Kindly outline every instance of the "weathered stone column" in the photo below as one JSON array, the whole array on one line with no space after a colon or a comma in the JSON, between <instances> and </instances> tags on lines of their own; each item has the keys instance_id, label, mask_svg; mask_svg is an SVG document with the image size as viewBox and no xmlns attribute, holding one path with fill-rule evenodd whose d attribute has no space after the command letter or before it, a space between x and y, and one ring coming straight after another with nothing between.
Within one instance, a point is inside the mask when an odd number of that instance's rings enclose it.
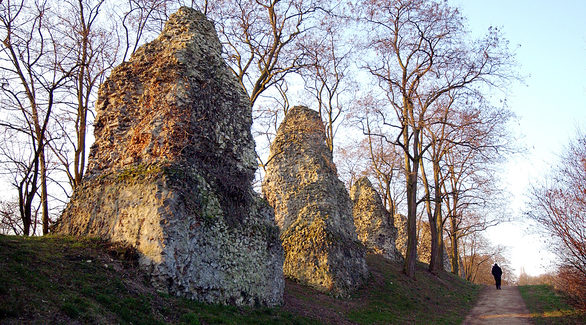
<instances>
[{"instance_id":1,"label":"weathered stone column","mask_svg":"<svg viewBox=\"0 0 586 325\"><path fill-rule=\"evenodd\" d=\"M285 253L284 271L285 275L323 291L330 292L336 295L344 295L362 284L368 275L364 254L364 246L358 241L352 217L352 204L343 183L338 179L336 168L332 160L332 155L325 143L324 126L317 112L304 107L299 106L291 108L278 130L277 135L271 146L271 151L263 185L263 193L275 210L275 218L280 229Z\"/></svg>"},{"instance_id":2,"label":"weathered stone column","mask_svg":"<svg viewBox=\"0 0 586 325\"><path fill-rule=\"evenodd\" d=\"M135 246L141 254L140 263L150 274L153 284L160 290L206 302L242 305L259 305L274 306L282 303L284 284L282 269L283 252L272 208L251 189L256 163L251 131L252 117L250 103L244 91L221 57L221 46L212 23L197 11L183 7L169 19L158 38L138 49L128 61L115 68L108 79L101 85L96 106L95 142L91 149L88 170L80 187L76 189L55 230L64 234L95 236Z\"/></svg>"},{"instance_id":3,"label":"weathered stone column","mask_svg":"<svg viewBox=\"0 0 586 325\"><path fill-rule=\"evenodd\" d=\"M379 195L367 177L360 177L353 185L350 191L350 196L353 202L353 210L354 222L359 240L372 252L383 256L394 261L402 261L403 257L396 247L395 241L397 237L397 228L394 227L390 214L385 208Z\"/></svg>"}]
</instances>

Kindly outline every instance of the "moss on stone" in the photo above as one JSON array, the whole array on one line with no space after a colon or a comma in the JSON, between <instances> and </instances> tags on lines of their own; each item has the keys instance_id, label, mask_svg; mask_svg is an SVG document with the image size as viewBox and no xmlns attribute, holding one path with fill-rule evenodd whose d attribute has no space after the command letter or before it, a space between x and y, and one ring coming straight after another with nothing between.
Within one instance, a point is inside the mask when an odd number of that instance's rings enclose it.
<instances>
[{"instance_id":1,"label":"moss on stone","mask_svg":"<svg viewBox=\"0 0 586 325\"><path fill-rule=\"evenodd\" d=\"M116 171L116 177L118 181L124 181L135 180L145 178L151 175L161 173L162 171L161 165L157 164L139 164L135 165L132 165L120 170Z\"/></svg>"}]
</instances>

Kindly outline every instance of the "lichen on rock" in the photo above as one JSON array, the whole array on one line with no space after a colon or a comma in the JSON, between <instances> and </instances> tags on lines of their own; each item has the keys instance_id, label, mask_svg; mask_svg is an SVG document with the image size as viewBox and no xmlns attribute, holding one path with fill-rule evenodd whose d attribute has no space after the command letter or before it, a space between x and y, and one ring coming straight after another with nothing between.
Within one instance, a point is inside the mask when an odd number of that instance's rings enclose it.
<instances>
[{"instance_id":1,"label":"lichen on rock","mask_svg":"<svg viewBox=\"0 0 586 325\"><path fill-rule=\"evenodd\" d=\"M57 233L97 236L116 242L121 242L135 246L140 254L140 264L149 274L153 284L162 291L211 303L275 306L282 303L284 284L282 269L283 252L272 208L251 188L256 166L254 144L251 133L252 115L248 97L221 57L221 46L212 23L197 11L184 7L170 17L159 37L138 49L128 61L115 68L100 88L96 105L95 142L91 148L87 172L82 183L75 191L56 228Z\"/></svg>"},{"instance_id":2,"label":"lichen on rock","mask_svg":"<svg viewBox=\"0 0 586 325\"><path fill-rule=\"evenodd\" d=\"M285 252L284 275L323 291L342 296L346 295L364 282L368 275L364 254L366 248L358 241L352 216L352 204L343 183L338 179L331 153L325 143L324 126L317 112L298 105L290 110L279 127L276 137L271 145L270 155L262 190L269 203L275 210L275 219L281 231L281 237Z\"/></svg>"},{"instance_id":3,"label":"lichen on rock","mask_svg":"<svg viewBox=\"0 0 586 325\"><path fill-rule=\"evenodd\" d=\"M350 194L353 204L353 212L354 222L359 239L371 252L382 255L387 258L394 261L401 261L403 257L396 247L395 241L397 236L397 230L394 226L390 214L385 208L379 195L367 177L360 177L351 187Z\"/></svg>"}]
</instances>

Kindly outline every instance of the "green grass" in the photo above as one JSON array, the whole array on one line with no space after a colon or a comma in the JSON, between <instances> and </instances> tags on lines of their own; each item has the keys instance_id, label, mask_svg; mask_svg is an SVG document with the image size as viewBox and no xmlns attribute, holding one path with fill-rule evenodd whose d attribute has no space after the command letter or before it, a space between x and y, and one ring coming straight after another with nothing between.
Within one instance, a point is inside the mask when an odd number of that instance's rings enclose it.
<instances>
[{"instance_id":1,"label":"green grass","mask_svg":"<svg viewBox=\"0 0 586 325\"><path fill-rule=\"evenodd\" d=\"M201 304L185 299L158 294L152 289L134 266L135 260L109 260L111 256L104 252L108 251L115 256L125 255L119 247L110 247L107 243L94 239L76 239L64 237L28 237L0 236L0 323L25 321L30 322L66 323L77 322L85 323L158 324L174 323L197 324L217 323L230 324L276 323L283 324L306 324L312 321L297 317L279 308L271 309L242 308Z\"/></svg>"},{"instance_id":2,"label":"green grass","mask_svg":"<svg viewBox=\"0 0 586 325\"><path fill-rule=\"evenodd\" d=\"M123 247L117 247L97 239L48 236L42 237L28 237L0 236L0 323L53 323L140 324L309 324L349 322L361 324L456 324L461 322L476 300L479 288L445 272L437 277L428 273L422 264L418 266L416 280L409 279L400 272L402 266L376 256L369 256L367 260L372 276L368 283L350 298L338 299L287 280L284 306L277 308L248 308L205 304L156 292L137 267L136 252Z\"/></svg>"},{"instance_id":3,"label":"green grass","mask_svg":"<svg viewBox=\"0 0 586 325\"><path fill-rule=\"evenodd\" d=\"M398 270L392 263L369 255L368 260L374 279L373 283L360 291L359 293L367 298L366 305L357 308L348 314L348 318L354 322L361 324L396 324L400 323L417 324L459 324L474 305L478 296L480 288L448 273L443 273L438 276L431 275L426 269L426 265L420 264L416 273L416 280L409 279Z\"/></svg>"},{"instance_id":4,"label":"green grass","mask_svg":"<svg viewBox=\"0 0 586 325\"><path fill-rule=\"evenodd\" d=\"M536 324L586 324L586 312L578 310L568 304L565 296L561 293L557 292L549 285L529 285L519 287L520 292L532 316L531 320Z\"/></svg>"}]
</instances>

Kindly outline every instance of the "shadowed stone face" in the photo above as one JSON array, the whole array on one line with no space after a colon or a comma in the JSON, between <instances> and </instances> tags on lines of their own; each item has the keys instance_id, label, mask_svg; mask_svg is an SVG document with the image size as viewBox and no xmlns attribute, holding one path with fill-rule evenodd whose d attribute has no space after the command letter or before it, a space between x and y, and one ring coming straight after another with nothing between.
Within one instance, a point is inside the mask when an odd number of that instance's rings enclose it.
<instances>
[{"instance_id":1,"label":"shadowed stone face","mask_svg":"<svg viewBox=\"0 0 586 325\"><path fill-rule=\"evenodd\" d=\"M304 107L299 106L291 108L278 130L277 135L271 146L271 152L263 186L263 193L275 211L276 221L281 230L281 237L285 251L284 275L315 287L320 290L331 292L337 295L345 295L363 283L368 274L364 257L365 250L357 239L352 216L352 204L343 183L338 179L331 153L325 143L324 126L317 112Z\"/></svg>"},{"instance_id":2,"label":"shadowed stone face","mask_svg":"<svg viewBox=\"0 0 586 325\"><path fill-rule=\"evenodd\" d=\"M394 226L389 213L385 208L379 195L366 177L362 177L355 182L350 191L350 196L353 203L353 210L354 222L359 240L371 251L377 254L381 254L387 258L396 261L401 261L403 258L401 254L397 249L395 245L395 240L397 236L397 230Z\"/></svg>"},{"instance_id":3,"label":"shadowed stone face","mask_svg":"<svg viewBox=\"0 0 586 325\"><path fill-rule=\"evenodd\" d=\"M207 302L243 305L281 305L284 285L282 269L283 254L272 208L251 189L256 164L253 141L250 130L252 121L250 104L247 96L221 57L221 46L212 23L201 13L184 7L170 17L161 35L135 52L129 61L114 69L110 77L101 85L96 106L95 143L91 148L87 174L82 184L75 192L56 229L61 233L96 236L136 246L141 255L141 265L148 271L155 286L163 291Z\"/></svg>"}]
</instances>

